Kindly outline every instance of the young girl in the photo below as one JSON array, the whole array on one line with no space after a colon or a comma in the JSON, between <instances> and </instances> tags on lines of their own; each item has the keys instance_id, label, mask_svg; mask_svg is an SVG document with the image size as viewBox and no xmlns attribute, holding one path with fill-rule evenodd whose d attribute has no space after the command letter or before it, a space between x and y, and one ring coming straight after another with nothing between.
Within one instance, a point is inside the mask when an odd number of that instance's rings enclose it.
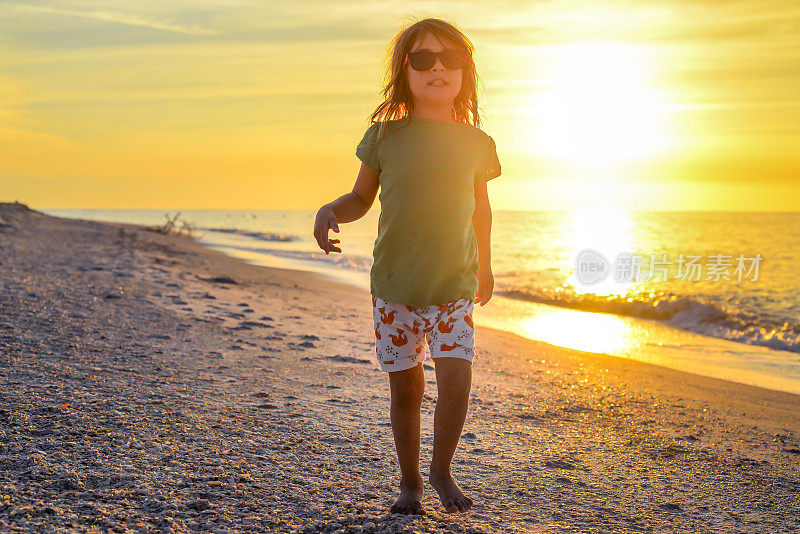
<instances>
[{"instance_id":1,"label":"young girl","mask_svg":"<svg viewBox=\"0 0 800 534\"><path fill-rule=\"evenodd\" d=\"M401 473L400 495L390 512L409 514L426 514L421 502L424 485L419 469L420 413L425 383L423 368L425 338L435 365L438 393L435 411L433 454L428 480L448 512L466 512L473 504L453 479L450 468L467 413L473 358L473 304L487 304L494 288L490 260L491 213L486 182L501 173L493 139L480 129L472 43L456 27L444 21L430 18L417 22L400 32L394 39L383 101L372 114L371 123L355 152L362 163L353 191L322 207L316 215L314 234L320 247L327 252L342 252L328 236L329 229L339 232L338 224L357 220L367 213L380 187L381 212L370 277L377 356L382 371L388 372L391 394L390 415Z\"/></svg>"}]
</instances>

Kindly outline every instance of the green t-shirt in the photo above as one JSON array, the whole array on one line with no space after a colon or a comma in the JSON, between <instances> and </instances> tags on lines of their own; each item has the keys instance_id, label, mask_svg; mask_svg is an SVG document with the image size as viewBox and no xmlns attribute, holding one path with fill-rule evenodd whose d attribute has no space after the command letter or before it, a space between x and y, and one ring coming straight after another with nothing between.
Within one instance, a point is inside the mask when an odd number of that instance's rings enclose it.
<instances>
[{"instance_id":1,"label":"green t-shirt","mask_svg":"<svg viewBox=\"0 0 800 534\"><path fill-rule=\"evenodd\" d=\"M462 298L473 299L477 293L478 249L472 219L475 206L474 186L500 175L501 169L493 139L483 131L469 124L411 117L387 122L386 136L376 144L380 123L371 124L357 148L356 155L370 169L379 175L381 212L373 253L373 263L370 274L372 294L385 300L417 308L454 301Z\"/></svg>"}]
</instances>

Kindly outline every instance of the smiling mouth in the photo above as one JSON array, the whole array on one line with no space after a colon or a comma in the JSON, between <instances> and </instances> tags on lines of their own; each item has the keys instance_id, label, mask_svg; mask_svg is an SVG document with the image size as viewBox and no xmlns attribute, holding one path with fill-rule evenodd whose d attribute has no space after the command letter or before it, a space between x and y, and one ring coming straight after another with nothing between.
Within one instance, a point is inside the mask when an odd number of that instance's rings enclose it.
<instances>
[{"instance_id":1,"label":"smiling mouth","mask_svg":"<svg viewBox=\"0 0 800 534\"><path fill-rule=\"evenodd\" d=\"M428 83L430 84L427 85L439 86L443 86L448 84L443 80L438 80L438 79Z\"/></svg>"}]
</instances>

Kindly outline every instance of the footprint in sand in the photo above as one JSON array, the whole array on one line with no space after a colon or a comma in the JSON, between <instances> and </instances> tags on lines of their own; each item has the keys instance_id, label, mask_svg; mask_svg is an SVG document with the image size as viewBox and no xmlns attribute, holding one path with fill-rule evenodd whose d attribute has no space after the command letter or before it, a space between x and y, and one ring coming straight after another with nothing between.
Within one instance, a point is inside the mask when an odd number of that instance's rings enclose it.
<instances>
[{"instance_id":1,"label":"footprint in sand","mask_svg":"<svg viewBox=\"0 0 800 534\"><path fill-rule=\"evenodd\" d=\"M235 280L227 276L221 276L205 278L195 275L200 279L208 282L220 284L238 284ZM223 287L225 286L220 286Z\"/></svg>"},{"instance_id":2,"label":"footprint in sand","mask_svg":"<svg viewBox=\"0 0 800 534\"><path fill-rule=\"evenodd\" d=\"M327 356L327 359L334 361L346 363L353 363L366 364L370 361L349 356L337 355L332 356Z\"/></svg>"},{"instance_id":3,"label":"footprint in sand","mask_svg":"<svg viewBox=\"0 0 800 534\"><path fill-rule=\"evenodd\" d=\"M253 328L253 327L262 328L268 328L269 326L264 323L256 321L251 321L247 320L249 321L244 321L240 322L241 327L242 326L247 326Z\"/></svg>"}]
</instances>

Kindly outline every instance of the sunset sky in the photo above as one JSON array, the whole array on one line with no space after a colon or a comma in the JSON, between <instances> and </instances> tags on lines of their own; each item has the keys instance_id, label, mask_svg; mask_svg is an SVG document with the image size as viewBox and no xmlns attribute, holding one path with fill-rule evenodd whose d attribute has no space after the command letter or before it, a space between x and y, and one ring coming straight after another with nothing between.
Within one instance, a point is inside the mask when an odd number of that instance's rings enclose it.
<instances>
[{"instance_id":1,"label":"sunset sky","mask_svg":"<svg viewBox=\"0 0 800 534\"><path fill-rule=\"evenodd\" d=\"M530 2L481 3L477 2L289 2L185 0L166 1L60 1L0 2L0 201L18 200L37 208L314 209L351 190L360 165L354 150L376 105L387 45L397 30L414 19L436 16L456 23L476 46L476 64L485 89L483 129L495 139L504 174L488 185L494 209L562 209L598 205L630 209L800 210L800 5L796 1Z\"/></svg>"}]
</instances>

